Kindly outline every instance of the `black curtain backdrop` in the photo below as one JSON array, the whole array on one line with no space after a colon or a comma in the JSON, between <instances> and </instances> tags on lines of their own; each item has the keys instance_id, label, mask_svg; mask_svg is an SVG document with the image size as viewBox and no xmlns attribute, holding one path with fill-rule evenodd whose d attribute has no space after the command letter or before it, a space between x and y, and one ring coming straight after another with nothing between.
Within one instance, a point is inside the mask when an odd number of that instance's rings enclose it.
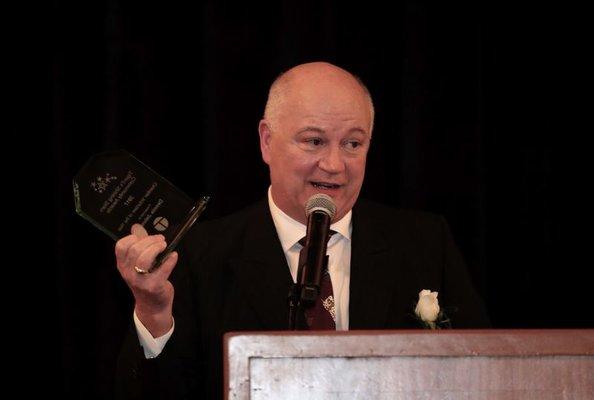
<instances>
[{"instance_id":1,"label":"black curtain backdrop","mask_svg":"<svg viewBox=\"0 0 594 400\"><path fill-rule=\"evenodd\" d=\"M51 175L48 242L51 250L40 275L45 295L27 315L36 325L35 351L43 354L43 378L49 390L72 398L111 398L115 359L132 314L132 299L114 264L113 241L74 213L71 178L91 155L105 150L125 148L194 198L210 193L214 198L204 218L212 218L233 212L264 196L268 186L268 171L260 156L257 131L270 83L280 72L304 61L326 60L356 73L367 83L376 104L376 123L362 196L397 207L420 209L445 215L467 261L475 283L485 299L495 328L539 328L594 327L594 318L588 307L584 261L574 259L563 196L566 179L560 171L556 148L565 137L553 127L560 109L563 76L558 67L565 62L559 51L560 18L555 11L536 8L406 1L388 6L336 1L278 1L271 4L208 1L197 3L110 0L102 2L54 2L42 40L48 44L50 107L46 111L51 159L43 172Z\"/></svg>"}]
</instances>

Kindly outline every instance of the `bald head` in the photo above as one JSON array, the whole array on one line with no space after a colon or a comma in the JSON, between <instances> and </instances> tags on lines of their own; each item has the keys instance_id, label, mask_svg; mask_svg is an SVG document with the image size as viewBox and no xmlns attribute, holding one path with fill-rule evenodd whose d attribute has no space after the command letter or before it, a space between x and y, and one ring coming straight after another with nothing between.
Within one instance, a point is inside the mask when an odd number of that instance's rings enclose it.
<instances>
[{"instance_id":1,"label":"bald head","mask_svg":"<svg viewBox=\"0 0 594 400\"><path fill-rule=\"evenodd\" d=\"M329 105L336 103L337 99L356 98L362 99L360 106L366 108L369 114L371 123L368 128L370 134L373 128L374 110L372 98L367 88L360 79L346 70L326 62L313 62L296 66L281 74L271 85L265 109L264 118L273 126L278 126L278 121L284 117L294 106L303 104L303 102L319 100L322 95Z\"/></svg>"}]
</instances>

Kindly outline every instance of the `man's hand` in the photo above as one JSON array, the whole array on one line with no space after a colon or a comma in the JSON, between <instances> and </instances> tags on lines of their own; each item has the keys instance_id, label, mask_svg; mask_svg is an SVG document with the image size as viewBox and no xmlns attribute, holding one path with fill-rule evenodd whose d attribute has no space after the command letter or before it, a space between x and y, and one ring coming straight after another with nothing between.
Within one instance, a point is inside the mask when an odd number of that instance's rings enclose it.
<instances>
[{"instance_id":1,"label":"man's hand","mask_svg":"<svg viewBox=\"0 0 594 400\"><path fill-rule=\"evenodd\" d=\"M177 262L178 256L177 252L172 252L157 270L150 273L140 273L136 270L149 270L158 254L165 250L167 246L163 235L155 235L149 236L146 230L139 224L134 224L131 229L132 234L120 239L115 246L116 261L119 272L132 292L135 299L135 311L137 316L154 338L160 337L169 331L173 325L172 308L174 293L174 287L168 279Z\"/></svg>"}]
</instances>

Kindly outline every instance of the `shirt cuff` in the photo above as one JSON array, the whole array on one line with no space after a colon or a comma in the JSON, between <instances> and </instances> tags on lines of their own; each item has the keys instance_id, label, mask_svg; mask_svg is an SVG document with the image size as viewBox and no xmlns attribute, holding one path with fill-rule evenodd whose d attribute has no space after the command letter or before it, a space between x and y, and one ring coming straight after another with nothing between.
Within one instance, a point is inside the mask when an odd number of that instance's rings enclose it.
<instances>
[{"instance_id":1,"label":"shirt cuff","mask_svg":"<svg viewBox=\"0 0 594 400\"><path fill-rule=\"evenodd\" d=\"M162 336L158 338L154 338L148 330L142 323L138 318L134 310L133 317L134 321L140 344L143 348L144 354L146 359L151 359L156 357L160 354L174 331L175 323L174 318L171 329L167 333Z\"/></svg>"}]
</instances>

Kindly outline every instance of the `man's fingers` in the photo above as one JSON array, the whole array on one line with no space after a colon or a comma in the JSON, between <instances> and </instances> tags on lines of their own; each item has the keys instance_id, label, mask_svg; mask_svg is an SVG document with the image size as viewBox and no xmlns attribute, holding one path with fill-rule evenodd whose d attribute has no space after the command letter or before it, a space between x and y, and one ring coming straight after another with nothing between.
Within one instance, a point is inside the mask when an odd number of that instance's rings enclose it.
<instances>
[{"instance_id":1,"label":"man's fingers","mask_svg":"<svg viewBox=\"0 0 594 400\"><path fill-rule=\"evenodd\" d=\"M128 256L128 252L131 246L148 236L147 232L142 225L138 224L134 224L131 228L131 234L121 239L116 242L115 251L116 259L118 264L123 264L126 260Z\"/></svg>"},{"instance_id":2,"label":"man's fingers","mask_svg":"<svg viewBox=\"0 0 594 400\"><path fill-rule=\"evenodd\" d=\"M128 251L133 244L140 240L134 235L129 235L117 241L115 247L115 252L117 264L119 265L124 263L127 257Z\"/></svg>"},{"instance_id":3,"label":"man's fingers","mask_svg":"<svg viewBox=\"0 0 594 400\"><path fill-rule=\"evenodd\" d=\"M153 243L146 247L136 260L133 265L145 270L149 270L152 265L158 254L165 250L166 246L166 242L164 240L160 240Z\"/></svg>"},{"instance_id":4,"label":"man's fingers","mask_svg":"<svg viewBox=\"0 0 594 400\"><path fill-rule=\"evenodd\" d=\"M124 261L124 264L130 267L139 264L138 258L142 255L144 251L156 243L165 243L164 236L162 235L152 235L154 236L149 236L142 239L137 238L137 242L135 243L129 248Z\"/></svg>"}]
</instances>

